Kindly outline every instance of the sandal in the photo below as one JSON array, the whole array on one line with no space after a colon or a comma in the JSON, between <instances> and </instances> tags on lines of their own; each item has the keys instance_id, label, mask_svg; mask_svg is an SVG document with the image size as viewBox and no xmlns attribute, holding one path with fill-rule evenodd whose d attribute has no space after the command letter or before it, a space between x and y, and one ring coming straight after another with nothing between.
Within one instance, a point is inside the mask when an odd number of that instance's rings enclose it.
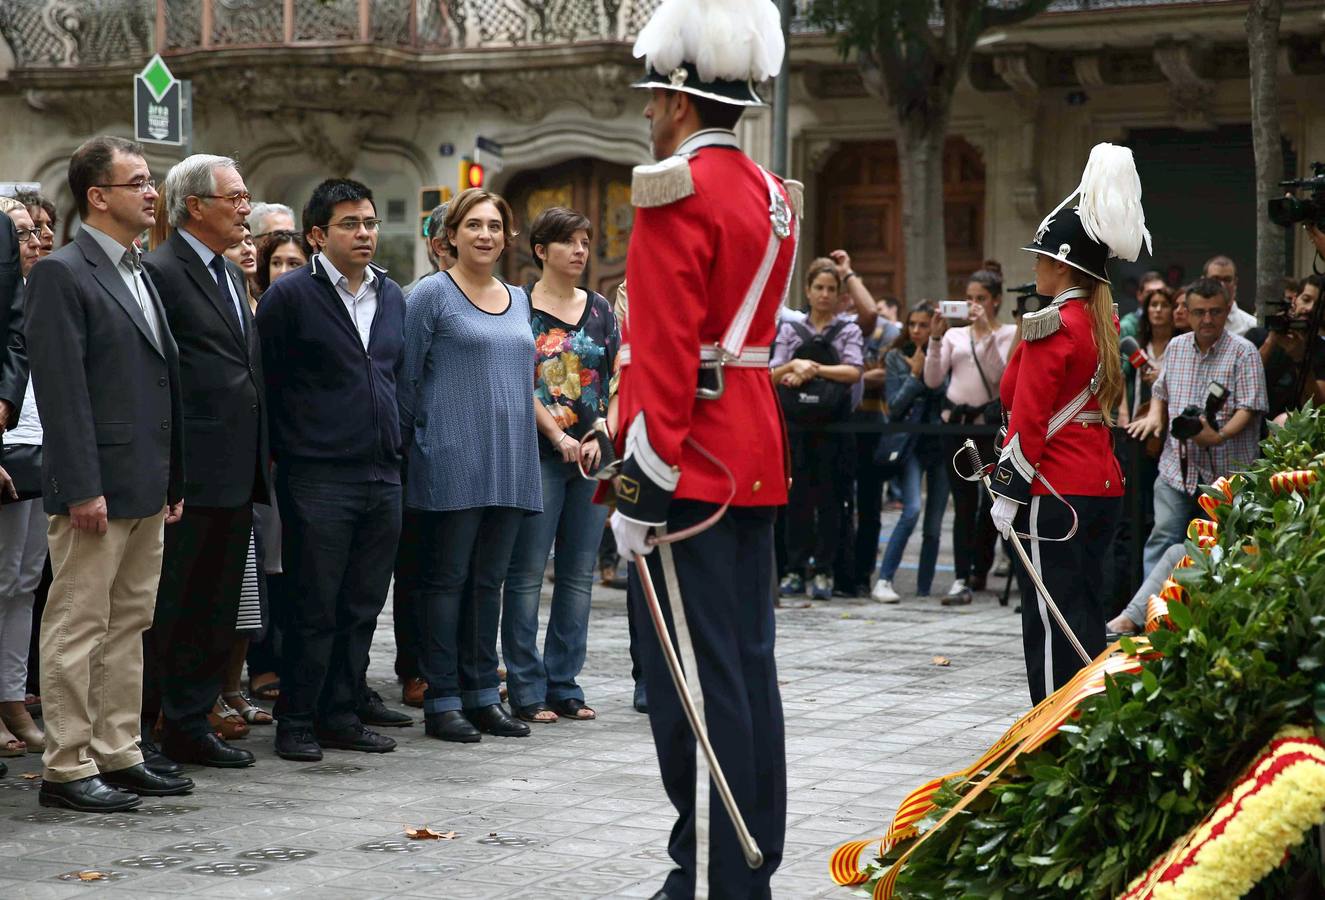
<instances>
[{"instance_id":1,"label":"sandal","mask_svg":"<svg viewBox=\"0 0 1325 900\"><path fill-rule=\"evenodd\" d=\"M243 692L224 692L221 696L223 701L242 717L245 722L250 725L270 725L275 721L271 714L264 709L253 704Z\"/></svg>"},{"instance_id":2,"label":"sandal","mask_svg":"<svg viewBox=\"0 0 1325 900\"><path fill-rule=\"evenodd\" d=\"M28 752L26 743L9 732L4 726L0 724L0 757L9 758L22 757Z\"/></svg>"},{"instance_id":3,"label":"sandal","mask_svg":"<svg viewBox=\"0 0 1325 900\"><path fill-rule=\"evenodd\" d=\"M229 742L247 737L250 727L241 715L222 700L218 698L212 712L207 715L209 724L222 740Z\"/></svg>"},{"instance_id":4,"label":"sandal","mask_svg":"<svg viewBox=\"0 0 1325 900\"><path fill-rule=\"evenodd\" d=\"M280 692L280 679L275 672L266 672L250 678L250 694L256 699L267 702L273 702L279 698Z\"/></svg>"},{"instance_id":5,"label":"sandal","mask_svg":"<svg viewBox=\"0 0 1325 900\"><path fill-rule=\"evenodd\" d=\"M571 720L587 721L596 719L596 712L581 700L577 698L568 698L556 701L550 704L551 709L561 717Z\"/></svg>"},{"instance_id":6,"label":"sandal","mask_svg":"<svg viewBox=\"0 0 1325 900\"><path fill-rule=\"evenodd\" d=\"M540 702L520 707L512 707L515 717L523 721L538 724L551 724L557 722L560 717L545 703Z\"/></svg>"}]
</instances>

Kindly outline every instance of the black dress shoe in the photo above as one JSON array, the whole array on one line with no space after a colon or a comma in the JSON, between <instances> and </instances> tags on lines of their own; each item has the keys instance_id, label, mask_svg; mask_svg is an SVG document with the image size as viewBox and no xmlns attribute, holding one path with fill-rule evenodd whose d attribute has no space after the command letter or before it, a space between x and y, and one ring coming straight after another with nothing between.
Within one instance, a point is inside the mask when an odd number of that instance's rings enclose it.
<instances>
[{"instance_id":1,"label":"black dress shoe","mask_svg":"<svg viewBox=\"0 0 1325 900\"><path fill-rule=\"evenodd\" d=\"M363 727L361 724L354 727L335 731L320 729L316 730L316 737L321 746L325 748L374 753L384 753L393 751L396 746L396 741Z\"/></svg>"},{"instance_id":2,"label":"black dress shoe","mask_svg":"<svg viewBox=\"0 0 1325 900\"><path fill-rule=\"evenodd\" d=\"M162 750L166 756L180 763L190 763L219 768L240 768L252 765L255 759L252 753L229 745L214 734L209 733L198 737L171 735L163 739Z\"/></svg>"},{"instance_id":3,"label":"black dress shoe","mask_svg":"<svg viewBox=\"0 0 1325 900\"><path fill-rule=\"evenodd\" d=\"M128 810L139 806L142 801L136 794L115 789L109 786L98 774L64 783L43 781L38 796L39 805L46 807L60 807L83 812L116 812Z\"/></svg>"},{"instance_id":4,"label":"black dress shoe","mask_svg":"<svg viewBox=\"0 0 1325 900\"><path fill-rule=\"evenodd\" d=\"M633 700L633 708L640 713L647 714L648 710L647 693L643 682L637 682L634 689Z\"/></svg>"},{"instance_id":5,"label":"black dress shoe","mask_svg":"<svg viewBox=\"0 0 1325 900\"><path fill-rule=\"evenodd\" d=\"M168 796L189 793L194 789L194 782L186 777L164 775L154 772L144 764L139 765L101 774L102 780L112 787L143 796Z\"/></svg>"},{"instance_id":6,"label":"black dress shoe","mask_svg":"<svg viewBox=\"0 0 1325 900\"><path fill-rule=\"evenodd\" d=\"M531 732L528 725L511 717L500 703L499 703L465 711L466 718L481 731L495 736L508 737L519 737L528 736Z\"/></svg>"},{"instance_id":7,"label":"black dress shoe","mask_svg":"<svg viewBox=\"0 0 1325 900\"><path fill-rule=\"evenodd\" d=\"M451 710L445 712L425 715L425 732L428 736L454 742L472 743L481 741L481 732L459 710Z\"/></svg>"},{"instance_id":8,"label":"black dress shoe","mask_svg":"<svg viewBox=\"0 0 1325 900\"><path fill-rule=\"evenodd\" d=\"M282 728L278 727L275 743L275 750L280 757L287 760L316 762L323 759L323 751L316 739L311 728L303 727Z\"/></svg>"},{"instance_id":9,"label":"black dress shoe","mask_svg":"<svg viewBox=\"0 0 1325 900\"><path fill-rule=\"evenodd\" d=\"M152 741L143 740L138 743L142 753L144 764L153 772L160 775L179 775L182 771L182 766L177 762L164 755Z\"/></svg>"},{"instance_id":10,"label":"black dress shoe","mask_svg":"<svg viewBox=\"0 0 1325 900\"><path fill-rule=\"evenodd\" d=\"M413 725L415 721L410 715L388 708L378 692L370 690L357 709L356 713L363 724L378 727L403 727Z\"/></svg>"}]
</instances>

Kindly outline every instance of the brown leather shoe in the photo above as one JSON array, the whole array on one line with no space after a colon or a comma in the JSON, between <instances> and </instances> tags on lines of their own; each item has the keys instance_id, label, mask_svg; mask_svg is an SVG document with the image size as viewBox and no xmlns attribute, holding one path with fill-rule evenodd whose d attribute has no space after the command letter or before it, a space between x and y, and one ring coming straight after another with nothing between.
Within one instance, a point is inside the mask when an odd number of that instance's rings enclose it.
<instances>
[{"instance_id":1,"label":"brown leather shoe","mask_svg":"<svg viewBox=\"0 0 1325 900\"><path fill-rule=\"evenodd\" d=\"M417 708L422 708L424 703L424 695L428 686L426 681L419 677L409 679L403 686L402 693L402 701L404 705Z\"/></svg>"}]
</instances>

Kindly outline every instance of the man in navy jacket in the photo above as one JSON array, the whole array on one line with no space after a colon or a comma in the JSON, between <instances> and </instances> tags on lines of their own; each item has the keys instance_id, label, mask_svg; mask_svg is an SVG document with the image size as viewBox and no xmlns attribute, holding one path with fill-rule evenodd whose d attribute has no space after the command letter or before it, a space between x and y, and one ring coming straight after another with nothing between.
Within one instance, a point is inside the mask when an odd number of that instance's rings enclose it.
<instances>
[{"instance_id":1,"label":"man in navy jacket","mask_svg":"<svg viewBox=\"0 0 1325 900\"><path fill-rule=\"evenodd\" d=\"M306 267L275 281L262 298L257 315L269 407L272 450L277 462L277 494L283 521L284 564L293 581L291 621L285 637L276 747L279 756L294 760L321 760L323 747L371 752L390 752L396 742L365 728L357 711L374 627L388 591L401 525L401 458L396 383L402 356L404 301L400 287L372 262L380 225L369 188L352 180L330 179L317 186L304 212L304 224L321 250Z\"/></svg>"}]
</instances>

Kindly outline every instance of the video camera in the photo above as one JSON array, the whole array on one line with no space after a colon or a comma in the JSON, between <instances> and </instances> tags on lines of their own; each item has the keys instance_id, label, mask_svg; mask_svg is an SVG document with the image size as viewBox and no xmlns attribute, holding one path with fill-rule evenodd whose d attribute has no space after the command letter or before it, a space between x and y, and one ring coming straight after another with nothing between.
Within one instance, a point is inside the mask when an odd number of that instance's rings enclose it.
<instances>
[{"instance_id":1,"label":"video camera","mask_svg":"<svg viewBox=\"0 0 1325 900\"><path fill-rule=\"evenodd\" d=\"M1170 432L1175 439L1181 441L1190 440L1203 430L1202 416L1214 427L1215 417L1224 405L1228 393L1227 388L1217 381L1212 381L1209 386L1204 411L1193 405L1186 407L1181 414L1173 419L1170 424Z\"/></svg>"},{"instance_id":2,"label":"video camera","mask_svg":"<svg viewBox=\"0 0 1325 900\"><path fill-rule=\"evenodd\" d=\"M1018 318L1028 313L1033 313L1045 308L1052 302L1052 298L1041 295L1036 292L1036 283L1032 282L1009 288L1009 292L1016 295L1013 317Z\"/></svg>"},{"instance_id":3,"label":"video camera","mask_svg":"<svg viewBox=\"0 0 1325 900\"><path fill-rule=\"evenodd\" d=\"M1307 318L1297 317L1292 314L1292 302L1282 296L1266 303L1266 328L1271 332L1283 334L1293 331L1308 332L1311 327L1311 323Z\"/></svg>"},{"instance_id":4,"label":"video camera","mask_svg":"<svg viewBox=\"0 0 1325 900\"><path fill-rule=\"evenodd\" d=\"M1272 199L1268 203L1268 215L1271 220L1282 227L1288 228L1298 223L1307 223L1325 231L1325 163L1312 162L1313 175L1308 178L1281 181L1279 186L1298 191L1309 191L1311 196L1305 197L1290 196Z\"/></svg>"}]
</instances>

